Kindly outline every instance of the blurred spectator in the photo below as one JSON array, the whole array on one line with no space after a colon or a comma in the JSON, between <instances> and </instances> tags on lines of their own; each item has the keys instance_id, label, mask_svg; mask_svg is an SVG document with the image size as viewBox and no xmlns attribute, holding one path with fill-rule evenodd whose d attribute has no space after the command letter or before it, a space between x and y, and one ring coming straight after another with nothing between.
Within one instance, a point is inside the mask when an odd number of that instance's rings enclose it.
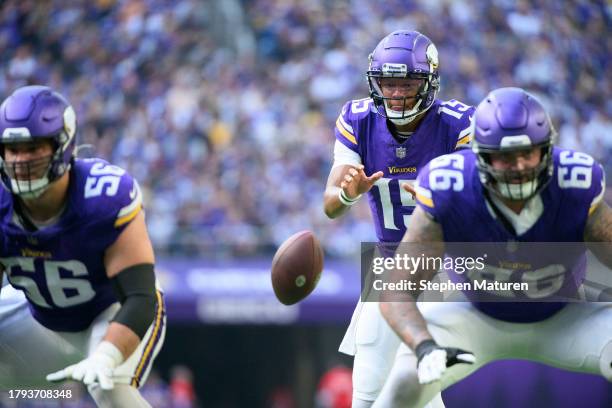
<instances>
[{"instance_id":1,"label":"blurred spectator","mask_svg":"<svg viewBox=\"0 0 612 408\"><path fill-rule=\"evenodd\" d=\"M169 387L160 376L156 369L152 369L146 382L140 390L142 396L149 402L152 407L172 407L170 389Z\"/></svg>"},{"instance_id":2,"label":"blurred spectator","mask_svg":"<svg viewBox=\"0 0 612 408\"><path fill-rule=\"evenodd\" d=\"M193 383L193 372L186 366L180 365L172 368L170 376L170 394L171 406L175 408L192 408L196 407L196 396Z\"/></svg>"},{"instance_id":3,"label":"blurred spectator","mask_svg":"<svg viewBox=\"0 0 612 408\"><path fill-rule=\"evenodd\" d=\"M36 68L36 61L31 52L28 45L20 45L17 49L14 56L10 61L8 65L8 77L18 80L21 79L26 80L32 76Z\"/></svg>"},{"instance_id":4,"label":"blurred spectator","mask_svg":"<svg viewBox=\"0 0 612 408\"><path fill-rule=\"evenodd\" d=\"M294 396L290 388L286 386L278 386L277 388L273 389L268 398L266 405L266 407L271 408L296 408L297 406Z\"/></svg>"},{"instance_id":5,"label":"blurred spectator","mask_svg":"<svg viewBox=\"0 0 612 408\"><path fill-rule=\"evenodd\" d=\"M279 243L299 229L314 229L329 255L344 256L358 252L359 241L376 240L365 200L339 222L330 223L323 214L321 199L332 156L333 124L345 99L367 95L366 81L367 57L380 37L397 28L419 29L435 41L440 51L442 83L441 98L451 95L473 105L492 88L511 85L525 87L546 98L563 145L583 149L604 162L611 181L612 110L610 57L612 44L610 7L603 0L559 2L554 0L434 1L296 0L186 0L171 2L164 0L68 0L4 0L0 6L0 45L4 53L0 65L0 95L6 95L25 83L49 84L68 96L81 119L79 131L81 142L95 145L96 153L128 169L140 182L146 197L148 227L158 255L247 256L272 252Z\"/></svg>"},{"instance_id":6,"label":"blurred spectator","mask_svg":"<svg viewBox=\"0 0 612 408\"><path fill-rule=\"evenodd\" d=\"M328 370L321 378L317 387L316 404L316 408L350 408L352 400L352 370L343 366L335 366Z\"/></svg>"}]
</instances>

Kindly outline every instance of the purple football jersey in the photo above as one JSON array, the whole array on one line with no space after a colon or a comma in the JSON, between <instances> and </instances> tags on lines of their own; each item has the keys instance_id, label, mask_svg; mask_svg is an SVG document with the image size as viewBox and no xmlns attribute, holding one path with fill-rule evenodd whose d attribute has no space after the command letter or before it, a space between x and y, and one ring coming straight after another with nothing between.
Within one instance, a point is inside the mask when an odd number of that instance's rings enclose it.
<instances>
[{"instance_id":1,"label":"purple football jersey","mask_svg":"<svg viewBox=\"0 0 612 408\"><path fill-rule=\"evenodd\" d=\"M406 230L408 217L413 211L416 204L411 195L400 187L400 181L415 180L418 173L431 159L451 152L471 142L470 118L475 109L456 100L445 101L436 100L425 116L415 132L406 141L398 142L392 135L387 126L387 120L378 114L371 98L348 101L344 106L336 122L335 133L336 139L361 157L365 172L368 176L378 171L383 171L384 175L369 192L368 199L374 221L378 239L382 242L400 242Z\"/></svg>"},{"instance_id":2,"label":"purple football jersey","mask_svg":"<svg viewBox=\"0 0 612 408\"><path fill-rule=\"evenodd\" d=\"M583 153L560 149L555 147L553 151L554 172L551 181L539 194L542 204L542 213L532 226L520 235L507 229L497 217L484 196L484 188L480 182L475 154L470 149L437 158L428 164L418 176L417 185L417 203L441 225L445 242L542 242L559 243L582 242L587 218L590 212L601 199L605 188L603 168L589 156ZM586 268L584 250L574 253L566 253L565 259L557 250L554 263L561 264L563 271L557 292L541 297L539 303L499 302L475 302L475 306L493 317L504 320L525 322L542 320L559 311L565 304L560 302L544 302L548 298L552 299L559 294L574 295L585 276ZM512 244L506 253L487 258L487 265L503 265L510 274L509 282L523 282L528 274L543 272L553 261L541 252L531 250L528 255L512 255ZM537 282L543 288L549 287L553 276L542 273L541 282ZM458 281L466 281L468 276L450 273L451 278ZM522 256L521 262L515 262Z\"/></svg>"},{"instance_id":3,"label":"purple football jersey","mask_svg":"<svg viewBox=\"0 0 612 408\"><path fill-rule=\"evenodd\" d=\"M117 300L106 274L104 263L105 252L115 241L119 235L142 209L142 199L138 184L122 169L99 159L76 160L71 173L66 207L56 223L32 232L23 228L14 210L14 197L5 189L0 189L0 242L2 254L0 261L11 284L26 293L33 316L44 326L55 331L80 331L86 329L99 313Z\"/></svg>"}]
</instances>

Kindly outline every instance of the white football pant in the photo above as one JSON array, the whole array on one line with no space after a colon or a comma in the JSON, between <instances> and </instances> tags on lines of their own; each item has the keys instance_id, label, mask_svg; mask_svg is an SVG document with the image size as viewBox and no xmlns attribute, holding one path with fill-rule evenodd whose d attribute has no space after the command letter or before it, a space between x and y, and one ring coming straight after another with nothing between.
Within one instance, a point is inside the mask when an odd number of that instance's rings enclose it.
<instances>
[{"instance_id":1,"label":"white football pant","mask_svg":"<svg viewBox=\"0 0 612 408\"><path fill-rule=\"evenodd\" d=\"M416 358L411 350L403 343L400 347L395 364L374 406L380 408L403 407L423 407L436 395L449 386L462 379L489 362L502 359L526 359L567 370L601 375L612 382L612 303L572 303L551 317L543 321L531 323L512 323L494 319L480 312L470 302L456 302L434 303L418 303L432 335L439 345L447 347L457 347L474 353L476 360L475 364L457 364L447 369L440 381L425 385L419 385L416 372Z\"/></svg>"},{"instance_id":2,"label":"white football pant","mask_svg":"<svg viewBox=\"0 0 612 408\"><path fill-rule=\"evenodd\" d=\"M39 324L32 316L23 293L5 285L0 293L0 385L1 389L28 388L50 389L57 387L45 379L46 375L81 361L96 348L106 331L109 323L120 307L119 303L113 304L98 316L87 330L79 332L54 332ZM166 318L162 300L158 305L154 320L134 353L114 371L115 390L102 392L97 385L90 387L90 392L99 406L138 406L144 406L138 400L138 388L146 381L154 360L163 344L166 326ZM124 404L120 403L130 394L137 394ZM121 396L116 398L113 394Z\"/></svg>"},{"instance_id":3,"label":"white football pant","mask_svg":"<svg viewBox=\"0 0 612 408\"><path fill-rule=\"evenodd\" d=\"M352 317L351 322L339 349L340 352L354 356L353 373L353 408L366 408L372 405L379 395L395 361L397 352L401 342L399 338L387 323L380 311L378 303L359 301ZM437 395L428 408L444 408L441 397Z\"/></svg>"}]
</instances>

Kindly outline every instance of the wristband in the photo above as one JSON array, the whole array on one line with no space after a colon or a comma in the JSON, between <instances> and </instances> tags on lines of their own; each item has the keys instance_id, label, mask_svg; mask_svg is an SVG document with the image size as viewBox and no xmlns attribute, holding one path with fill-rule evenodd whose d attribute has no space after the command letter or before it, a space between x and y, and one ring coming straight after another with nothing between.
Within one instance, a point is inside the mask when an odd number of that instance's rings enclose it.
<instances>
[{"instance_id":1,"label":"wristband","mask_svg":"<svg viewBox=\"0 0 612 408\"><path fill-rule=\"evenodd\" d=\"M436 342L432 339L427 339L418 344L415 349L415 354L417 358L417 361L420 362L425 355L426 355L434 349L439 348L439 347Z\"/></svg>"},{"instance_id":2,"label":"wristband","mask_svg":"<svg viewBox=\"0 0 612 408\"><path fill-rule=\"evenodd\" d=\"M99 343L94 353L98 353L107 357L113 362L115 367L121 364L125 359L121 351L112 343L108 341L104 340Z\"/></svg>"},{"instance_id":3,"label":"wristband","mask_svg":"<svg viewBox=\"0 0 612 408\"><path fill-rule=\"evenodd\" d=\"M340 189L338 197L339 197L340 202L346 206L351 206L355 204L361 197L362 196L361 194L356 197L351 199L352 198L347 197L343 189Z\"/></svg>"}]
</instances>

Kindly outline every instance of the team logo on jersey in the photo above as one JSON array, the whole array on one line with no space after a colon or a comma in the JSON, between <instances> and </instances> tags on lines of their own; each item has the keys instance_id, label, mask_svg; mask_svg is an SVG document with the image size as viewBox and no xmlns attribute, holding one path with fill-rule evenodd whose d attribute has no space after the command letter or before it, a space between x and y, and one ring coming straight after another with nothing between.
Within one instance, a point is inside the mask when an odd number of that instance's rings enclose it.
<instances>
[{"instance_id":1,"label":"team logo on jersey","mask_svg":"<svg viewBox=\"0 0 612 408\"><path fill-rule=\"evenodd\" d=\"M499 267L510 270L533 270L534 266L530 263L520 262L512 260L499 260L498 263ZM514 252L517 250L513 251ZM512 251L507 251L510 252Z\"/></svg>"},{"instance_id":2,"label":"team logo on jersey","mask_svg":"<svg viewBox=\"0 0 612 408\"><path fill-rule=\"evenodd\" d=\"M416 166L406 167L388 166L388 170L389 174L394 174L413 173L417 173L417 168Z\"/></svg>"},{"instance_id":3,"label":"team logo on jersey","mask_svg":"<svg viewBox=\"0 0 612 408\"><path fill-rule=\"evenodd\" d=\"M396 152L396 157L402 159L406 157L406 155L407 149L404 147L396 147L395 154Z\"/></svg>"},{"instance_id":4,"label":"team logo on jersey","mask_svg":"<svg viewBox=\"0 0 612 408\"><path fill-rule=\"evenodd\" d=\"M21 250L21 254L23 257L38 258L52 258L52 253L48 251L42 251L29 248L22 248Z\"/></svg>"},{"instance_id":5,"label":"team logo on jersey","mask_svg":"<svg viewBox=\"0 0 612 408\"><path fill-rule=\"evenodd\" d=\"M517 241L513 240L508 240L507 244L506 245L506 250L511 253L512 253L516 252L518 248L518 244Z\"/></svg>"}]
</instances>

